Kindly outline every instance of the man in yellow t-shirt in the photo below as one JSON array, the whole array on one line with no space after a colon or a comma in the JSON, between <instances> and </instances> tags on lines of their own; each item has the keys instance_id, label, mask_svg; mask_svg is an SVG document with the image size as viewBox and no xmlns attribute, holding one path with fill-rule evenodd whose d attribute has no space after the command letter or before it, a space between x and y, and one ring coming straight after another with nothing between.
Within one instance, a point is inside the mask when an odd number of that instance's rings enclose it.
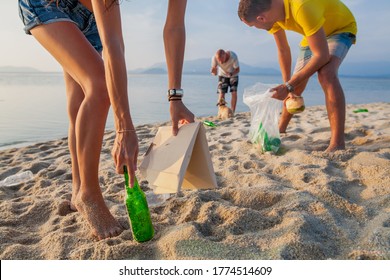
<instances>
[{"instance_id":1,"label":"man in yellow t-shirt","mask_svg":"<svg viewBox=\"0 0 390 280\"><path fill-rule=\"evenodd\" d=\"M284 100L293 96L302 94L310 77L317 72L319 81L324 91L331 131L331 137L327 152L332 152L345 148L344 130L345 126L345 99L343 90L338 77L338 70L351 45L355 43L357 31L356 21L350 10L339 0L241 0L239 5L238 14L241 20L248 26L266 30L273 35L278 49L278 58L284 83L274 88L273 98ZM300 45L300 50L293 74L291 72L291 53L285 30L290 30L302 34L303 38ZM279 132L285 132L292 116L284 107L279 124Z\"/></svg>"}]
</instances>

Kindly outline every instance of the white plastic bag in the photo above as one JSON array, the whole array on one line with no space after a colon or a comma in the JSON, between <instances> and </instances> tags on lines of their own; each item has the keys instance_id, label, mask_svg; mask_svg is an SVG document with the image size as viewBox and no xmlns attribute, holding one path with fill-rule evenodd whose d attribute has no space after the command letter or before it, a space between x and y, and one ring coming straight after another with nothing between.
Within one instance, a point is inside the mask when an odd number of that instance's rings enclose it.
<instances>
[{"instance_id":1,"label":"white plastic bag","mask_svg":"<svg viewBox=\"0 0 390 280\"><path fill-rule=\"evenodd\" d=\"M258 83L253 86L245 89L243 96L243 102L250 107L251 115L251 125L249 135L251 142L257 146L261 152L272 152L276 153L279 149L281 143L278 122L279 120L283 102L279 100L272 98L273 93L269 90L277 85L270 85Z\"/></svg>"}]
</instances>

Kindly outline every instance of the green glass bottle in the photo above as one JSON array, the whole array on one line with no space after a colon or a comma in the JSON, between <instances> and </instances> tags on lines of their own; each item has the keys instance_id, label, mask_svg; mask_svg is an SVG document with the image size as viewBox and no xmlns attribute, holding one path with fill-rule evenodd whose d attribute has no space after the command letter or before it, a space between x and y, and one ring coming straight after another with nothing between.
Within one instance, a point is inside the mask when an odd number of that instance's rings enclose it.
<instances>
[{"instance_id":1,"label":"green glass bottle","mask_svg":"<svg viewBox=\"0 0 390 280\"><path fill-rule=\"evenodd\" d=\"M352 112L357 113L368 112L368 109L362 108L360 108L355 110Z\"/></svg>"},{"instance_id":2,"label":"green glass bottle","mask_svg":"<svg viewBox=\"0 0 390 280\"><path fill-rule=\"evenodd\" d=\"M139 242L144 242L149 240L153 238L154 234L154 230L150 215L150 213L147 202L146 197L144 193L141 189L136 178L134 184L132 188L129 187L129 177L126 165L124 167L125 187L126 191L126 195L125 202L130 221L131 226L134 239Z\"/></svg>"},{"instance_id":3,"label":"green glass bottle","mask_svg":"<svg viewBox=\"0 0 390 280\"><path fill-rule=\"evenodd\" d=\"M204 123L203 124L208 126L211 127L216 127L216 124L211 121L206 120L202 122Z\"/></svg>"}]
</instances>

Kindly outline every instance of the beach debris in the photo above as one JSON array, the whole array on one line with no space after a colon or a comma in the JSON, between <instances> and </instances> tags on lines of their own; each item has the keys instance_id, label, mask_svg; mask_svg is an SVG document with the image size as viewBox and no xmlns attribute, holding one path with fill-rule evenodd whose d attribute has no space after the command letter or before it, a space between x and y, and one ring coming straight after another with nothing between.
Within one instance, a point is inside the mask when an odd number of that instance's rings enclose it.
<instances>
[{"instance_id":1,"label":"beach debris","mask_svg":"<svg viewBox=\"0 0 390 280\"><path fill-rule=\"evenodd\" d=\"M216 127L216 124L211 121L206 120L202 122L204 123L203 124L210 127Z\"/></svg>"},{"instance_id":2,"label":"beach debris","mask_svg":"<svg viewBox=\"0 0 390 280\"><path fill-rule=\"evenodd\" d=\"M141 189L136 178L135 179L134 184L130 189L129 182L129 177L126 165L124 167L125 186L126 194L125 203L129 218L131 226L134 239L139 242L144 242L149 240L153 238L154 234L154 230L146 197L144 193Z\"/></svg>"},{"instance_id":3,"label":"beach debris","mask_svg":"<svg viewBox=\"0 0 390 280\"><path fill-rule=\"evenodd\" d=\"M304 100L302 96L293 95L293 97L288 98L286 101L286 107L287 111L291 114L297 114L303 112L305 108Z\"/></svg>"},{"instance_id":4,"label":"beach debris","mask_svg":"<svg viewBox=\"0 0 390 280\"><path fill-rule=\"evenodd\" d=\"M169 193L160 194L156 194L152 191L148 191L150 192L145 192L146 197L148 202L149 207L155 207L160 206L166 202L171 196L171 194Z\"/></svg>"},{"instance_id":5,"label":"beach debris","mask_svg":"<svg viewBox=\"0 0 390 280\"><path fill-rule=\"evenodd\" d=\"M0 187L10 187L14 186L30 181L34 177L33 173L29 170L26 171L12 175L6 178L2 181L0 181Z\"/></svg>"},{"instance_id":6,"label":"beach debris","mask_svg":"<svg viewBox=\"0 0 390 280\"><path fill-rule=\"evenodd\" d=\"M280 134L278 125L279 119L283 104L284 103L280 100L272 98L273 92L272 90L273 86L265 84L258 83L253 86L244 90L243 101L250 108L251 114L251 126L248 135L250 140L260 152L264 153L267 152L277 153L281 145Z\"/></svg>"},{"instance_id":7,"label":"beach debris","mask_svg":"<svg viewBox=\"0 0 390 280\"><path fill-rule=\"evenodd\" d=\"M360 108L352 111L355 113L369 112L368 111L368 109L362 108Z\"/></svg>"},{"instance_id":8,"label":"beach debris","mask_svg":"<svg viewBox=\"0 0 390 280\"><path fill-rule=\"evenodd\" d=\"M253 143L256 145L258 145L259 149L263 152L272 152L276 153L279 149L281 142L280 137L276 136L272 137L269 136L263 125L263 123L260 123L258 131L256 135L257 136Z\"/></svg>"}]
</instances>

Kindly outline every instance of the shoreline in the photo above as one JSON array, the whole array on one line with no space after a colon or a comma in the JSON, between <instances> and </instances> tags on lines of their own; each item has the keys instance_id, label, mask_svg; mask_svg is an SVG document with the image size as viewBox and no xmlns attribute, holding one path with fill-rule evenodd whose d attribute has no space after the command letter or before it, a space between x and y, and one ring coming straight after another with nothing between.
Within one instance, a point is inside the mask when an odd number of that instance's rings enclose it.
<instances>
[{"instance_id":1,"label":"shoreline","mask_svg":"<svg viewBox=\"0 0 390 280\"><path fill-rule=\"evenodd\" d=\"M0 152L5 151L11 149L17 149L26 147L34 145L42 144L47 142L59 140L65 140L67 139L67 135L63 135L56 138L50 139L46 139L35 141L30 142L28 141L14 140L11 144L5 143L4 143L0 145ZM389 102L371 102L373 103L355 104L346 104L348 108L348 106L352 108L356 108L365 107L368 105L375 104L379 104L383 103L386 104ZM139 124L135 127L147 125L148 126L153 125L151 126L158 125L170 125L170 120L165 120L167 121L158 121L151 123L143 124ZM196 117L199 119L204 119L213 118L213 116L209 115L211 116L202 116ZM312 107L321 107L324 105L314 105L312 106L307 106L306 109L308 109ZM249 109L249 107L247 111L239 112L236 114L241 114L250 113ZM109 133L113 131L113 129L106 129L105 134Z\"/></svg>"},{"instance_id":2,"label":"shoreline","mask_svg":"<svg viewBox=\"0 0 390 280\"><path fill-rule=\"evenodd\" d=\"M325 106L310 106L302 113L293 118L286 133L281 136L281 152L276 155L268 153L260 154L248 140L250 112L239 113L231 120L219 121L214 117L201 117L219 124L216 128L206 127L206 134L218 185L216 189L197 191L186 191L172 196L164 202L150 208L156 236L149 242L139 244L133 240L124 205L124 190L122 177L116 174L110 152L115 135L113 131L106 131L102 148L99 177L104 198L109 209L125 229L118 237L97 241L91 238L88 226L77 212L68 213L61 210L61 202L70 198L71 192L70 158L66 138L37 143L23 147L0 150L0 180L19 171L31 170L35 176L34 180L14 187L0 188L0 230L2 237L0 245L1 259L174 259L390 259L390 103L371 103L367 104L347 104L346 135L346 150L328 154L322 152L329 140L330 132ZM160 125L168 125L169 121L136 126L139 142L139 164L154 137ZM150 192L148 184L137 171L142 189ZM357 108L368 108L368 113L352 113Z\"/></svg>"}]
</instances>

